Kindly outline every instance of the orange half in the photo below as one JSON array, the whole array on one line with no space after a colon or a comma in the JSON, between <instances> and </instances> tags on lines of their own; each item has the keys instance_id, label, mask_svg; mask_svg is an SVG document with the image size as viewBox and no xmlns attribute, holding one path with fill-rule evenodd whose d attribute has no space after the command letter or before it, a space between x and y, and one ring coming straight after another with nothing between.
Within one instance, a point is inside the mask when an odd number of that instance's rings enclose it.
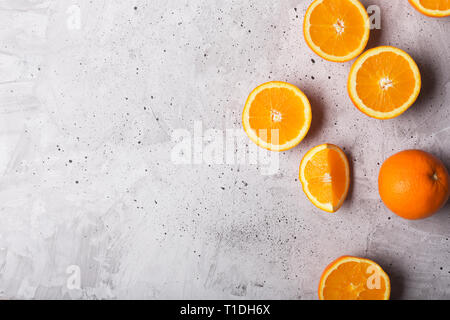
<instances>
[{"instance_id":1,"label":"orange half","mask_svg":"<svg viewBox=\"0 0 450 320\"><path fill-rule=\"evenodd\" d=\"M420 92L421 86L421 79L420 72L416 63L407 53L398 48L387 46L383 46L371 49L362 54L355 62L351 68L348 80L348 92L352 101L357 108L368 116L379 119L390 119L398 116L407 110L416 100Z\"/></svg>"},{"instance_id":2,"label":"orange half","mask_svg":"<svg viewBox=\"0 0 450 320\"><path fill-rule=\"evenodd\" d=\"M450 0L409 0L409 1L413 7L423 14L432 17L445 17L450 16Z\"/></svg>"},{"instance_id":3,"label":"orange half","mask_svg":"<svg viewBox=\"0 0 450 320\"><path fill-rule=\"evenodd\" d=\"M300 89L293 85L288 83L275 81L263 84L253 90L250 94L247 100L243 111L242 118L243 127L250 139L260 147L273 151L282 151L290 149L299 144L306 135L310 127L312 117L310 103L306 96Z\"/></svg>"},{"instance_id":4,"label":"orange half","mask_svg":"<svg viewBox=\"0 0 450 320\"><path fill-rule=\"evenodd\" d=\"M389 300L390 296L390 280L387 274L378 264L371 260L367 259L349 256L343 256L332 262L324 271L320 279L318 293L320 300Z\"/></svg>"},{"instance_id":5,"label":"orange half","mask_svg":"<svg viewBox=\"0 0 450 320\"><path fill-rule=\"evenodd\" d=\"M363 51L367 44L369 38L370 30L369 17L363 5L357 0L315 0L308 8L304 19L303 30L305 41L312 50L321 57L327 60L335 62L342 62L351 60L358 56Z\"/></svg>"},{"instance_id":6,"label":"orange half","mask_svg":"<svg viewBox=\"0 0 450 320\"><path fill-rule=\"evenodd\" d=\"M299 179L302 184L303 190L310 201L319 208L327 212L335 212L340 208L346 197L348 192L350 181L350 172L348 160L343 151L337 146L330 144L323 144L313 148L307 152L300 164L299 175Z\"/></svg>"}]
</instances>

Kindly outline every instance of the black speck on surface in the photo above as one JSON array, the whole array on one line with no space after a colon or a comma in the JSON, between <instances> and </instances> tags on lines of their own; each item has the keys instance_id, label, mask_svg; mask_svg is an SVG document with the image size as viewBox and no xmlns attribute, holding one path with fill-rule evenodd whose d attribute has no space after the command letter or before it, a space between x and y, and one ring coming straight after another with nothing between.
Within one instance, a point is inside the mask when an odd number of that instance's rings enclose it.
<instances>
[{"instance_id":1,"label":"black speck on surface","mask_svg":"<svg viewBox=\"0 0 450 320\"><path fill-rule=\"evenodd\" d=\"M314 65L315 61L314 58L313 60L312 58L311 61Z\"/></svg>"}]
</instances>

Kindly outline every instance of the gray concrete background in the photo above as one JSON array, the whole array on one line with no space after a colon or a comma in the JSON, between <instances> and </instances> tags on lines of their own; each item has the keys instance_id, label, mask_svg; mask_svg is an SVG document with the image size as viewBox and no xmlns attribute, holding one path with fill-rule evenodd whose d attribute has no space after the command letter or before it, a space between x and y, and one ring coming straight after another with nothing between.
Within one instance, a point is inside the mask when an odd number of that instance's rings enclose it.
<instances>
[{"instance_id":1,"label":"gray concrete background","mask_svg":"<svg viewBox=\"0 0 450 320\"><path fill-rule=\"evenodd\" d=\"M420 148L433 153L450 166L450 38L450 19L431 19L418 13L405 1L363 0L366 6L373 4L381 6L381 29L372 31L369 46L395 45L409 52L418 63L423 77L423 91L413 107L397 119L382 122L365 116L353 106L346 92L346 80L352 62L339 64L324 61L307 48L300 27L309 1L216 1L1 0L0 9L0 298L137 298L316 299L318 280L325 266L340 255L349 254L376 259L391 276L393 299L450 299L450 204L428 220L410 222L397 217L384 208L377 193L377 176L380 163L391 154L407 148ZM309 96L313 111L312 129L297 148L280 154L280 171L274 175L262 175L256 165L176 165L171 161L172 133L179 128L191 131L200 120L204 129L241 129L241 110L249 92L258 84L271 80L288 81L298 86ZM299 161L308 149L325 141L343 146L352 163L352 187L347 201L337 214L320 212L307 200L297 179ZM80 288L71 282L79 269L81 277Z\"/></svg>"}]
</instances>

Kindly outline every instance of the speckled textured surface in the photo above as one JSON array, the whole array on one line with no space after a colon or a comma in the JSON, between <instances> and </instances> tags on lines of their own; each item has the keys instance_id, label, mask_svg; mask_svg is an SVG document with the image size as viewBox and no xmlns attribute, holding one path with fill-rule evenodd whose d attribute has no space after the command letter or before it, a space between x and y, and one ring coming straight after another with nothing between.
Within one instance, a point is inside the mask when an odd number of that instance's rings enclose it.
<instances>
[{"instance_id":1,"label":"speckled textured surface","mask_svg":"<svg viewBox=\"0 0 450 320\"><path fill-rule=\"evenodd\" d=\"M381 29L372 31L369 46L395 45L410 53L420 66L424 87L417 103L401 117L387 121L371 119L357 111L346 94L346 80L351 63L336 64L322 60L307 48L301 30L302 17L310 1L110 1L104 0L84 1L0 0L0 298L233 298L316 299L316 289L322 269L332 260L345 253L376 259L391 276L393 299L450 299L450 204L430 219L411 223L390 213L382 204L376 189L379 166L387 156L406 148L420 148L433 153L450 166L450 41L450 20L423 17L405 1L363 0L366 6L373 4L381 6ZM313 110L312 128L304 141L296 148L280 154L280 171L274 175L262 175L254 165L175 165L171 160L172 132L177 129L192 130L200 120L204 129L239 129L241 112L247 95L256 85L269 80L285 80L298 86L309 96ZM344 148L352 163L352 188L348 199L337 214L326 214L314 208L304 195L297 179L299 161L308 148L328 141ZM68 266L78 266L82 280L79 289L68 286Z\"/></svg>"}]
</instances>

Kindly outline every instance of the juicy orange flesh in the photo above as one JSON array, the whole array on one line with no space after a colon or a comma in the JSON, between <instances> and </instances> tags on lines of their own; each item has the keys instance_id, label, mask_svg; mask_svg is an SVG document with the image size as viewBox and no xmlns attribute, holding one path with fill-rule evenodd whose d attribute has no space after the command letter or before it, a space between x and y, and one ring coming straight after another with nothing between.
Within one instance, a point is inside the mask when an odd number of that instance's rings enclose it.
<instances>
[{"instance_id":1,"label":"juicy orange flesh","mask_svg":"<svg viewBox=\"0 0 450 320\"><path fill-rule=\"evenodd\" d=\"M308 183L308 188L312 195L321 203L330 203L334 206L337 206L345 192L347 179L345 167L345 162L337 151L333 149L323 149L315 154L308 162L305 167L305 178Z\"/></svg>"},{"instance_id":2,"label":"juicy orange flesh","mask_svg":"<svg viewBox=\"0 0 450 320\"><path fill-rule=\"evenodd\" d=\"M380 274L378 270L369 268L371 264L364 262L349 261L341 264L329 274L325 281L323 291L323 295L326 300L381 300L384 298L386 290L386 284L385 280ZM376 282L378 278L380 282Z\"/></svg>"},{"instance_id":3,"label":"juicy orange flesh","mask_svg":"<svg viewBox=\"0 0 450 320\"><path fill-rule=\"evenodd\" d=\"M291 90L286 88L268 88L259 92L253 101L249 110L249 122L250 126L263 141L276 145L281 145L297 137L302 127L304 127L305 121L304 105L302 99Z\"/></svg>"},{"instance_id":4,"label":"juicy orange flesh","mask_svg":"<svg viewBox=\"0 0 450 320\"><path fill-rule=\"evenodd\" d=\"M310 31L311 38L315 45L321 48L322 51L333 56L344 56L359 48L361 41L365 32L365 21L358 8L347 0L325 0L315 8L311 14L310 21L311 26Z\"/></svg>"},{"instance_id":5,"label":"juicy orange flesh","mask_svg":"<svg viewBox=\"0 0 450 320\"><path fill-rule=\"evenodd\" d=\"M404 57L392 52L381 52L379 54L369 57L363 64L357 73L356 84L356 90L359 97L367 107L373 110L383 112L390 112L402 106L410 97L413 94L415 86L415 80L413 72L408 62Z\"/></svg>"},{"instance_id":6,"label":"juicy orange flesh","mask_svg":"<svg viewBox=\"0 0 450 320\"><path fill-rule=\"evenodd\" d=\"M419 0L420 3L424 8L432 10L438 10L442 11L450 9L450 1L448 0Z\"/></svg>"}]
</instances>

